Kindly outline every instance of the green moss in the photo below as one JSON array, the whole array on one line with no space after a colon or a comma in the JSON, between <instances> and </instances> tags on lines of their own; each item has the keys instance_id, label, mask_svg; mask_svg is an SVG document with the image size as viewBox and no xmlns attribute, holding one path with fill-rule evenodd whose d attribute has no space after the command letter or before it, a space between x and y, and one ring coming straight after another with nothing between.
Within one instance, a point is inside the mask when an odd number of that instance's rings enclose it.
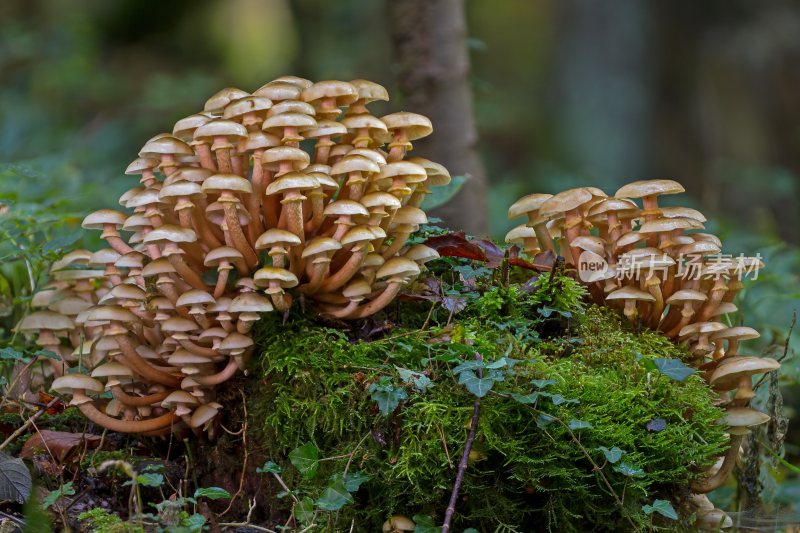
<instances>
[{"instance_id":1,"label":"green moss","mask_svg":"<svg viewBox=\"0 0 800 533\"><path fill-rule=\"evenodd\" d=\"M144 529L141 526L133 525L123 521L120 517L102 508L96 508L89 511L79 514L78 519L85 524L92 533L143 533Z\"/></svg>"},{"instance_id":2,"label":"green moss","mask_svg":"<svg viewBox=\"0 0 800 533\"><path fill-rule=\"evenodd\" d=\"M322 326L304 318L293 318L283 325L275 318L259 322L258 340L262 355L257 361L260 377L250 394L251 427L258 428L255 439L271 459L288 466L288 452L306 442L314 441L323 457L338 457L355 451L352 466L372 477L357 494L356 503L339 513L340 526L354 518L362 531L374 531L390 513L427 514L441 522L468 431L475 399L453 374L454 360L471 360L477 352L488 362L507 356L521 361L481 401L481 417L470 463L457 507L456 527L492 531L502 523L525 531L546 526L557 531L581 530L589 523L600 529L629 529L627 515L641 527L650 524L640 507L657 497L673 497L725 447L722 429L713 423L721 412L711 405L709 389L697 375L680 382L647 370L641 357L685 358L684 351L656 333L633 333L610 311L582 304L583 288L569 277L544 275L529 295L521 285L490 286L449 324L446 317L428 313L430 305L404 304L396 312L403 324L382 338L368 342L354 339L355 334ZM381 415L368 387L386 377L409 396L388 418ZM283 470L290 486L312 491L325 485L330 474L343 470L347 458L321 462L317 476L305 481L289 466ZM423 392L401 379L398 368L423 372L434 384ZM535 404L522 404L511 397L537 391L531 380L549 380ZM626 452L617 466L606 462L600 447L618 447ZM647 424L658 417L667 423L662 431L648 431ZM590 428L571 430L567 427L572 420L587 422ZM636 474L631 476L614 470L622 463ZM605 481L624 502L624 513ZM418 329L428 316L429 330ZM544 413L557 419L546 424Z\"/></svg>"}]
</instances>

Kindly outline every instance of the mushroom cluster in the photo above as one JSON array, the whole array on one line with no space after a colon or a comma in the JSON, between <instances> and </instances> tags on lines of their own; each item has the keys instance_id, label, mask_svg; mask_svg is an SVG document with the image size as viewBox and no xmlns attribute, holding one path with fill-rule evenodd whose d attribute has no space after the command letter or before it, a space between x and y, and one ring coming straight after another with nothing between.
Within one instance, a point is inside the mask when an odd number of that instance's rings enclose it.
<instances>
[{"instance_id":1,"label":"mushroom cluster","mask_svg":"<svg viewBox=\"0 0 800 533\"><path fill-rule=\"evenodd\" d=\"M104 208L85 217L82 228L100 231L109 248L73 252L53 266L53 281L33 299L35 309L17 327L56 357L46 361L40 383L53 374L53 389L68 395L87 417L110 430L158 435L186 425L198 435L211 428L221 406L215 402L215 387L244 369L253 349L252 328L263 312L286 312L301 296L324 315L341 319L360 319L382 310L438 253L423 245L408 245L408 238L428 219L420 206L431 187L446 185L451 179L445 167L421 157L406 157L414 141L433 132L428 118L408 111L373 117L366 105L388 99L386 88L366 80L316 82L285 75L250 93L232 87L221 90L206 101L203 112L178 120L171 133L158 134L146 142L125 173L139 178L139 185L124 193L118 201L129 213ZM91 398L105 391L113 395L111 401Z\"/></svg>"},{"instance_id":2,"label":"mushroom cluster","mask_svg":"<svg viewBox=\"0 0 800 533\"><path fill-rule=\"evenodd\" d=\"M718 396L718 403L728 411L723 421L729 428L730 448L710 474L692 485L698 516L711 512L714 508L703 495L720 486L728 477L740 452L740 446L750 427L765 423L770 417L747 406L753 396L752 376L777 370L780 365L775 359L746 356L739 353L740 342L759 337L757 330L745 326L729 327L723 317L738 310L732 300L743 287L742 278L764 267L758 258L722 254L720 238L702 231L707 218L692 208L659 206L658 196L685 192L681 184L670 180L645 180L626 184L611 197L595 187L574 188L555 194L529 194L509 207L509 218L526 217L527 221L507 233L506 241L516 243L530 256L549 250L562 255L566 263L577 270L595 302L620 309L628 320L638 325L652 328L687 346L694 358L693 362Z\"/></svg>"}]
</instances>

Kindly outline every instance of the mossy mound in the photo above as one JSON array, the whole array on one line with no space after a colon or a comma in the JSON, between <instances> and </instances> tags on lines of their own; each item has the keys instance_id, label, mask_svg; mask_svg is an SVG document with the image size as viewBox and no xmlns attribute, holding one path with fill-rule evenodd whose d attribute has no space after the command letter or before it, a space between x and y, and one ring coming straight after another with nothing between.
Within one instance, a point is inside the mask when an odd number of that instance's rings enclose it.
<instances>
[{"instance_id":1,"label":"mossy mound","mask_svg":"<svg viewBox=\"0 0 800 533\"><path fill-rule=\"evenodd\" d=\"M401 303L392 313L393 328L378 339L364 340L357 334L292 317L283 325L277 317L261 321L257 337L261 354L256 363L261 379L256 379L248 399L253 439L267 456L282 466L287 485L314 498L343 470L369 476L353 494L354 504L315 519L323 530L347 530L376 531L390 514L427 515L441 523L469 430L477 391L483 394L475 441L456 508L455 530L473 527L479 531L584 530L625 530L652 527L653 518L641 509L657 498L677 500L689 484L726 446L722 428L714 423L722 413L710 403L710 391L697 374L679 381L657 371L653 362L679 361L688 355L657 333L631 331L613 311L583 304L584 290L568 276L547 274L534 283L498 285L486 279L473 296L465 297L466 307L457 314L429 312L430 303ZM310 442L320 451L317 472L301 476L288 459L291 450ZM483 357L483 365L475 364L475 353ZM289 511L292 499L281 499Z\"/></svg>"}]
</instances>

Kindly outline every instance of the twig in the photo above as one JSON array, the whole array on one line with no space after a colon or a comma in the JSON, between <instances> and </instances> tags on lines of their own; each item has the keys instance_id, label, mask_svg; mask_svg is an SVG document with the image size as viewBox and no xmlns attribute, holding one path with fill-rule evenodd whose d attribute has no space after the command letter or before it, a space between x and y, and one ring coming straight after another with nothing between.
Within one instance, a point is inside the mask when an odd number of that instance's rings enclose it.
<instances>
[{"instance_id":1,"label":"twig","mask_svg":"<svg viewBox=\"0 0 800 533\"><path fill-rule=\"evenodd\" d=\"M243 413L243 422L241 430L242 438L242 447L244 451L243 461L241 474L238 489L236 493L231 498L228 506L219 516L223 516L230 511L236 499L241 495L243 491L247 466L249 454L247 439L248 416L245 393L240 389L239 390L242 397Z\"/></svg>"},{"instance_id":2,"label":"twig","mask_svg":"<svg viewBox=\"0 0 800 533\"><path fill-rule=\"evenodd\" d=\"M465 475L471 449L479 422L480 408L481 403L480 398L476 398L473 408L473 412L470 429L458 467L457 474L446 511L442 528L442 533L447 533L449 532L461 484ZM482 361L481 354L475 353L475 360ZM478 367L477 374L482 379L482 369Z\"/></svg>"},{"instance_id":3,"label":"twig","mask_svg":"<svg viewBox=\"0 0 800 533\"><path fill-rule=\"evenodd\" d=\"M788 355L790 347L790 343L792 334L797 321L797 310L793 310L792 319L790 325L786 338L784 345L784 349L782 354L777 360L780 364ZM769 374L769 373L763 375L757 382L753 387L753 391L757 390Z\"/></svg>"},{"instance_id":4,"label":"twig","mask_svg":"<svg viewBox=\"0 0 800 533\"><path fill-rule=\"evenodd\" d=\"M0 446L0 450L4 449L7 445L28 429L40 417L58 401L58 398L54 398L40 410L33 415L19 428L6 439Z\"/></svg>"},{"instance_id":5,"label":"twig","mask_svg":"<svg viewBox=\"0 0 800 533\"><path fill-rule=\"evenodd\" d=\"M267 528L255 525L250 523L251 519L252 513L256 506L254 498L248 501L249 505L248 512L246 518L244 522L237 522L221 523L217 524L221 527L240 528L247 528L268 533L276 533L275 531Z\"/></svg>"}]
</instances>

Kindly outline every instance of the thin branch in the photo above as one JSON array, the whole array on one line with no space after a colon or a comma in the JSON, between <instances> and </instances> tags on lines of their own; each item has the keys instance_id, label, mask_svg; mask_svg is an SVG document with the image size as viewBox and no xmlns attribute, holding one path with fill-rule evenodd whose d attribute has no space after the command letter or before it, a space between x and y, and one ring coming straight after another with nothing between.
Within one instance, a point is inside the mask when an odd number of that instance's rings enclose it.
<instances>
[{"instance_id":1,"label":"thin branch","mask_svg":"<svg viewBox=\"0 0 800 533\"><path fill-rule=\"evenodd\" d=\"M40 417L58 401L58 398L54 398L40 410L33 415L19 428L6 439L0 446L0 450L4 449L7 445L28 429Z\"/></svg>"}]
</instances>

